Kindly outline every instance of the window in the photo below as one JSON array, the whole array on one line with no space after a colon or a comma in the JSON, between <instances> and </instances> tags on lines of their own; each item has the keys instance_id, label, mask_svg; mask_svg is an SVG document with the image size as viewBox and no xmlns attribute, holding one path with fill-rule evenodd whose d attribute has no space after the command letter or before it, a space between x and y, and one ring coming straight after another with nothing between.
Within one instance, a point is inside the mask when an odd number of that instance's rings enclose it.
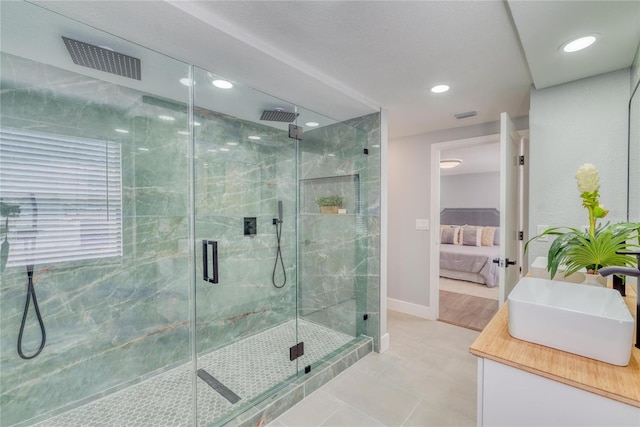
<instances>
[{"instance_id":1,"label":"window","mask_svg":"<svg viewBox=\"0 0 640 427\"><path fill-rule=\"evenodd\" d=\"M7 241L9 246L7 266L17 266L103 258L122 255L122 226L121 147L118 143L0 127L0 182L1 222L0 226L2 241Z\"/></svg>"}]
</instances>

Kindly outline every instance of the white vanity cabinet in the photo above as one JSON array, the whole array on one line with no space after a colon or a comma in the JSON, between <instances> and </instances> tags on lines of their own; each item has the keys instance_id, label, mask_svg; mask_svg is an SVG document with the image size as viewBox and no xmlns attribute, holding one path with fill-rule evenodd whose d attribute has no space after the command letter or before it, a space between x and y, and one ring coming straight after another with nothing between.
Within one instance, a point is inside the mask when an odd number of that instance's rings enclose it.
<instances>
[{"instance_id":1,"label":"white vanity cabinet","mask_svg":"<svg viewBox=\"0 0 640 427\"><path fill-rule=\"evenodd\" d=\"M511 427L522 426L574 426L578 427L591 426L613 426L640 427L640 408L629 405L591 392L534 374L488 359L478 358L478 426L507 426Z\"/></svg>"},{"instance_id":2,"label":"white vanity cabinet","mask_svg":"<svg viewBox=\"0 0 640 427\"><path fill-rule=\"evenodd\" d=\"M580 426L616 427L621 426L640 427L640 349L633 347L629 366L617 366L514 338L508 333L508 303L504 305L470 347L470 352L478 357L478 405L477 426L496 426L515 427L520 426L551 427ZM635 294L625 297L625 303L635 311Z\"/></svg>"}]
</instances>

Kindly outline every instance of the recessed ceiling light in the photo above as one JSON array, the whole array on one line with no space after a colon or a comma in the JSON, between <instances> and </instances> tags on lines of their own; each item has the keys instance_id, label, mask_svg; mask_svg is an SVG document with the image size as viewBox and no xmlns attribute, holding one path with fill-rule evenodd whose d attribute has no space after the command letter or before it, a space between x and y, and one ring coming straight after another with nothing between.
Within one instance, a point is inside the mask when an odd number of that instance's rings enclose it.
<instances>
[{"instance_id":1,"label":"recessed ceiling light","mask_svg":"<svg viewBox=\"0 0 640 427\"><path fill-rule=\"evenodd\" d=\"M592 45L596 40L595 35L589 35L585 36L565 42L561 47L562 51L569 53L579 51L588 47Z\"/></svg>"},{"instance_id":2,"label":"recessed ceiling light","mask_svg":"<svg viewBox=\"0 0 640 427\"><path fill-rule=\"evenodd\" d=\"M248 136L248 139L255 140L259 140L262 138L259 136L251 135L253 136Z\"/></svg>"},{"instance_id":3,"label":"recessed ceiling light","mask_svg":"<svg viewBox=\"0 0 640 427\"><path fill-rule=\"evenodd\" d=\"M189 132L187 131L178 131L177 133L181 135L189 135Z\"/></svg>"},{"instance_id":4,"label":"recessed ceiling light","mask_svg":"<svg viewBox=\"0 0 640 427\"><path fill-rule=\"evenodd\" d=\"M330 157L334 157L337 156L333 153L330 153L326 155Z\"/></svg>"},{"instance_id":5,"label":"recessed ceiling light","mask_svg":"<svg viewBox=\"0 0 640 427\"><path fill-rule=\"evenodd\" d=\"M212 84L217 87L223 89L228 89L233 88L233 84L230 82L226 80L223 80L220 79L212 81Z\"/></svg>"},{"instance_id":6,"label":"recessed ceiling light","mask_svg":"<svg viewBox=\"0 0 640 427\"><path fill-rule=\"evenodd\" d=\"M199 122L194 121L193 124L195 126L201 126L201 123Z\"/></svg>"},{"instance_id":7,"label":"recessed ceiling light","mask_svg":"<svg viewBox=\"0 0 640 427\"><path fill-rule=\"evenodd\" d=\"M221 149L220 147L220 151L225 151L223 152L230 151L230 149L222 147Z\"/></svg>"},{"instance_id":8,"label":"recessed ceiling light","mask_svg":"<svg viewBox=\"0 0 640 427\"><path fill-rule=\"evenodd\" d=\"M180 83L186 86L190 86L192 83L195 84L192 79L185 77L180 79Z\"/></svg>"},{"instance_id":9,"label":"recessed ceiling light","mask_svg":"<svg viewBox=\"0 0 640 427\"><path fill-rule=\"evenodd\" d=\"M458 159L442 159L444 160L440 160L440 168L445 169L453 168L459 166L462 162L462 160Z\"/></svg>"},{"instance_id":10,"label":"recessed ceiling light","mask_svg":"<svg viewBox=\"0 0 640 427\"><path fill-rule=\"evenodd\" d=\"M230 141L226 143L227 145L234 146L238 145L238 142Z\"/></svg>"},{"instance_id":11,"label":"recessed ceiling light","mask_svg":"<svg viewBox=\"0 0 640 427\"><path fill-rule=\"evenodd\" d=\"M376 144L372 145L372 148L378 148L381 146L379 144Z\"/></svg>"},{"instance_id":12,"label":"recessed ceiling light","mask_svg":"<svg viewBox=\"0 0 640 427\"><path fill-rule=\"evenodd\" d=\"M447 91L451 88L447 85L443 85L437 85L431 88L431 92L436 93L442 93Z\"/></svg>"},{"instance_id":13,"label":"recessed ceiling light","mask_svg":"<svg viewBox=\"0 0 640 427\"><path fill-rule=\"evenodd\" d=\"M206 151L214 153L218 151L215 149L209 149Z\"/></svg>"},{"instance_id":14,"label":"recessed ceiling light","mask_svg":"<svg viewBox=\"0 0 640 427\"><path fill-rule=\"evenodd\" d=\"M149 149L144 147L139 147L138 149L139 151L143 151L145 152L149 151Z\"/></svg>"},{"instance_id":15,"label":"recessed ceiling light","mask_svg":"<svg viewBox=\"0 0 640 427\"><path fill-rule=\"evenodd\" d=\"M319 126L319 123L315 122L309 122L305 123L305 125L311 127L315 127Z\"/></svg>"},{"instance_id":16,"label":"recessed ceiling light","mask_svg":"<svg viewBox=\"0 0 640 427\"><path fill-rule=\"evenodd\" d=\"M119 128L116 128L115 131L119 133L126 134L130 133L129 132L128 130Z\"/></svg>"},{"instance_id":17,"label":"recessed ceiling light","mask_svg":"<svg viewBox=\"0 0 640 427\"><path fill-rule=\"evenodd\" d=\"M175 119L174 117L166 115L159 115L158 118L165 121L174 121Z\"/></svg>"}]
</instances>

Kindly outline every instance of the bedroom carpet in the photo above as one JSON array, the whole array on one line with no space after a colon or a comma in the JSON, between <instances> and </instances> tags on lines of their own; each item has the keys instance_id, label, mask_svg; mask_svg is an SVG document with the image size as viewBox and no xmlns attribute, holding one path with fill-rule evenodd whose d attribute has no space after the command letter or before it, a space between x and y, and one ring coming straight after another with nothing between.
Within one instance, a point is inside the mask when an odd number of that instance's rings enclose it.
<instances>
[{"instance_id":1,"label":"bedroom carpet","mask_svg":"<svg viewBox=\"0 0 640 427\"><path fill-rule=\"evenodd\" d=\"M490 299L440 290L439 311L439 321L448 323L459 326L478 331L482 331L489 321L498 312L498 301Z\"/></svg>"}]
</instances>

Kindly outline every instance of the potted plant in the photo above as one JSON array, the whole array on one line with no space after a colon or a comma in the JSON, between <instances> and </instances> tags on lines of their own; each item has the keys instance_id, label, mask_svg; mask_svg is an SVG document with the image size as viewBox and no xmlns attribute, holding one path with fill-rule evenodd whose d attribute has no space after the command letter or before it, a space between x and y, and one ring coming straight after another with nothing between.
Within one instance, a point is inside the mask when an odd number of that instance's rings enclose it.
<instances>
[{"instance_id":1,"label":"potted plant","mask_svg":"<svg viewBox=\"0 0 640 427\"><path fill-rule=\"evenodd\" d=\"M343 202L344 198L340 195L329 195L327 196L322 196L317 199L316 202L318 205L322 214L338 214L338 209L342 207Z\"/></svg>"},{"instance_id":2,"label":"potted plant","mask_svg":"<svg viewBox=\"0 0 640 427\"><path fill-rule=\"evenodd\" d=\"M632 251L640 246L632 240L639 241L640 223L598 224L597 220L605 217L609 213L599 202L599 181L598 172L595 166L587 163L579 167L576 176L577 184L583 206L587 209L589 217L589 229L585 231L570 227L556 227L550 228L529 240L525 246L525 252L532 241L544 236L557 236L550 246L548 253L547 269L552 280L561 265L565 270L565 277L584 269L587 273L587 282L593 282L595 278L589 276L596 276L600 268L607 266L622 266L633 267L636 263L635 257L617 253ZM602 280L600 284L606 284L606 280Z\"/></svg>"}]
</instances>

